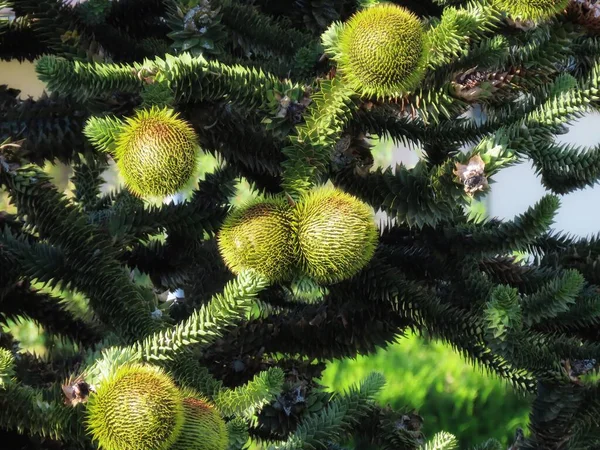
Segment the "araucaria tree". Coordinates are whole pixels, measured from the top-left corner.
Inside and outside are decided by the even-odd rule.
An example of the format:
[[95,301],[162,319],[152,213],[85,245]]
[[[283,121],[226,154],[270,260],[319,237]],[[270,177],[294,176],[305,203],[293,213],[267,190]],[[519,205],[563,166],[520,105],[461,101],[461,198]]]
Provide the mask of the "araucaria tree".
[[[63,345],[45,359],[20,351],[16,336],[0,334],[0,448],[136,450],[238,450],[253,441],[272,449],[339,449],[351,442],[358,449],[450,449],[459,446],[451,431],[425,436],[418,414],[378,407],[373,398],[386,381],[375,373],[346,393],[333,394],[316,382],[328,360],[373,352],[410,330],[447,342],[467,359],[506,380],[512,388],[532,397],[530,421],[517,435],[510,449],[600,449],[600,393],[596,361],[600,359],[600,238],[575,238],[550,229],[560,196],[595,184],[600,177],[600,149],[563,145],[556,140],[573,120],[600,107],[600,22],[596,0],[253,0],[91,0],[82,3],[53,0],[11,0],[0,5],[13,10],[15,17],[0,23],[0,58],[33,61],[49,93],[38,99],[21,99],[11,86],[0,87],[0,186],[7,192],[12,208],[0,214],[0,323],[29,317]],[[511,221],[481,219],[470,206],[489,191],[495,173],[522,160],[531,161],[548,192],[539,202]],[[416,167],[373,168],[371,138],[391,139],[422,150]],[[73,191],[60,192],[41,166],[56,159],[73,166]],[[102,192],[103,172],[113,163],[124,183],[117,192]],[[246,205],[232,206],[239,179],[250,183],[253,198]],[[217,167],[205,168],[206,154],[216,155]],[[492,438],[477,449],[501,449]],[[385,212],[387,220],[377,225],[374,212]]]

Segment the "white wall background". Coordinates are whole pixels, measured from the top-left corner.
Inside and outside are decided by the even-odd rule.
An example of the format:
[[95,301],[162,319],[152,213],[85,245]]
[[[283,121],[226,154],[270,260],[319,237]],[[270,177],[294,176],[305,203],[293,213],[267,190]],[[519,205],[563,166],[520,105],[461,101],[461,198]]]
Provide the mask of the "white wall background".
[[[486,199],[488,215],[502,219],[510,219],[524,212],[547,193],[536,175],[530,161],[503,170],[494,177],[495,183],[491,185],[491,190]],[[600,184],[596,186],[561,196],[561,207],[552,228],[583,237],[595,234],[600,232]],[[576,144],[582,146],[592,146],[600,144],[600,114],[590,114],[580,119],[572,124],[568,133],[558,137],[557,142]],[[416,152],[401,146],[395,150],[395,159],[411,168],[419,160]]]
[[[489,196],[489,207],[491,215],[501,218],[509,218],[525,210],[539,199],[546,193],[530,164],[526,163],[501,171],[496,177],[497,183],[492,186],[492,190]],[[561,197],[561,207],[553,227],[558,230],[563,230],[581,236],[586,236],[600,232],[600,184],[590,188],[572,192]],[[558,137],[558,142],[590,146],[600,144],[600,114],[590,114],[575,122],[570,128],[569,133]]]

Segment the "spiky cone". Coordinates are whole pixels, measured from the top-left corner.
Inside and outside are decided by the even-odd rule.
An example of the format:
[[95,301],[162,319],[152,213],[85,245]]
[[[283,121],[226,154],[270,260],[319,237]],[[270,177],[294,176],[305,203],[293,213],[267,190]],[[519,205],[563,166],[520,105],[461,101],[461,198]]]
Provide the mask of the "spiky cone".
[[570,0],[493,0],[494,4],[500,11],[505,12],[510,19],[518,21],[525,21],[540,22],[548,19],[565,10]]
[[136,365],[126,365],[116,370],[114,374],[99,386],[96,394],[89,397],[87,409],[87,428],[102,450],[167,450],[178,438],[184,422],[184,408],[181,393],[170,377],[160,369],[152,366]]
[[373,210],[366,204],[354,197],[338,189],[322,187],[310,192],[296,204],[294,222],[297,239],[300,269],[305,274],[320,283],[334,283],[350,278],[360,270],[371,260],[377,244],[378,232],[375,224]]
[[418,17],[405,8],[392,4],[384,3],[359,11],[348,20],[341,33],[339,43],[341,54],[338,60],[338,68],[348,86],[364,96],[383,99],[398,97],[417,86],[423,77],[426,68],[428,47],[423,27]]
[[568,5],[567,10],[569,19],[585,28],[588,33],[594,35],[600,35],[600,1],[596,0],[571,0]]
[[192,180],[198,169],[201,152],[193,128],[186,122],[180,119],[174,111],[168,108],[160,109],[154,107],[148,110],[140,110],[133,118],[129,118],[116,137],[115,154],[118,168],[129,190],[138,197],[161,198],[172,195],[185,188]]
[[218,235],[218,244],[220,252],[228,268],[236,274],[243,270],[252,269],[272,281],[281,281],[289,278],[296,260],[294,240],[291,223],[292,216],[291,207],[285,199],[281,198],[255,199],[243,207],[234,210],[226,219]]
[[187,397],[183,399],[184,415],[184,424],[178,439],[169,450],[226,450],[228,446],[228,432],[225,422],[218,412],[211,404],[206,401],[196,397]]

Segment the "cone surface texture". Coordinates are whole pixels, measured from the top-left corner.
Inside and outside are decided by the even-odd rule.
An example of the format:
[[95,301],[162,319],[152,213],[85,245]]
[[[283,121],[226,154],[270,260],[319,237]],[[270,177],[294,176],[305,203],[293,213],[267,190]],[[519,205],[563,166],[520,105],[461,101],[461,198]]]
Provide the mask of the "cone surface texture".
[[285,199],[268,199],[266,200],[256,200],[241,208],[234,210],[226,220],[219,234],[218,243],[221,254],[226,264],[232,272],[237,273],[243,270],[252,269],[273,281],[286,279],[289,275],[295,260],[293,238],[291,224],[291,209]]
[[168,375],[155,367],[135,365],[121,367],[112,377],[100,385],[96,394],[91,396],[87,410],[87,424],[89,430],[101,449],[106,450],[167,450],[179,436],[184,420],[184,409],[180,392]]
[[502,11],[507,13],[511,18],[515,19],[530,20],[537,21],[547,19],[555,15],[563,10],[567,7],[569,0],[495,0],[495,5]]
[[185,419],[183,428],[178,439],[170,450],[226,450],[228,446],[228,437],[227,428],[224,420],[215,409],[207,402],[197,398],[189,397],[183,400]]
[[334,283],[351,277],[364,267],[371,259],[376,247],[378,234],[372,209],[367,205],[354,197],[337,189],[321,188],[311,192],[297,204],[294,223],[297,229],[300,258],[300,266],[303,272],[320,283]]
[[127,186],[131,192],[140,197],[163,197],[175,194],[189,182],[195,171],[200,153],[195,133],[191,126],[179,118],[171,109],[154,109],[141,111],[133,118],[129,118],[117,138],[116,153],[117,165]]
[[422,78],[426,63],[426,42],[422,25],[418,17],[405,8],[390,4],[381,4],[358,12],[347,22],[341,34],[340,43],[342,54],[338,66],[346,82],[351,88],[364,95],[379,98],[396,97],[416,86]]

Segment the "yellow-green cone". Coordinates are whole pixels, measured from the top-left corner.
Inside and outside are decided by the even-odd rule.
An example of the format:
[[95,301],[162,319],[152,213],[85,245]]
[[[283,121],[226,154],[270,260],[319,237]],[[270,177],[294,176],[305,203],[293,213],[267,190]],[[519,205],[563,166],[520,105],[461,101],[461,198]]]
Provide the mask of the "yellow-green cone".
[[156,367],[137,365],[120,367],[111,378],[102,383],[95,394],[91,395],[87,407],[87,428],[102,450],[168,450],[179,436],[184,420],[184,409],[181,393],[170,377]]
[[353,89],[365,96],[381,98],[397,97],[414,88],[421,80],[425,72],[427,55],[427,45],[424,30],[418,17],[405,8],[392,4],[381,4],[357,12],[345,25],[340,37],[341,56],[338,63],[338,67],[347,84]]
[[535,22],[547,19],[559,13],[567,7],[569,0],[494,0],[495,6],[500,10],[507,13],[509,17],[514,19],[531,20]]
[[248,269],[253,269],[272,281],[280,281],[289,277],[295,260],[293,236],[291,226],[291,208],[285,199],[277,198],[262,200],[255,200],[243,207],[233,211],[225,221],[218,237],[218,243],[221,254],[227,266],[235,273]]
[[198,398],[188,397],[183,400],[185,421],[180,436],[170,450],[226,450],[228,446],[228,434],[226,425],[223,419],[211,404]]
[[149,110],[140,110],[134,118],[129,118],[116,138],[116,155],[117,165],[129,190],[139,197],[162,197],[173,195],[186,186],[196,171],[200,152],[195,133],[192,127],[187,123],[179,118],[173,110],[153,108]]
[[351,277],[364,267],[372,258],[377,244],[378,234],[372,209],[367,205],[356,198],[337,189],[329,188],[320,188],[311,192],[296,205],[294,223],[298,238],[301,271],[321,283],[334,283]]

